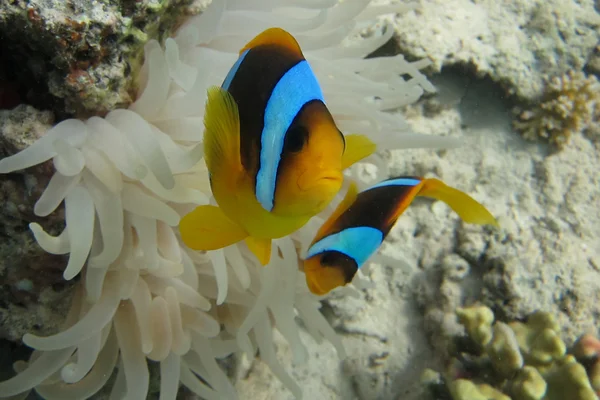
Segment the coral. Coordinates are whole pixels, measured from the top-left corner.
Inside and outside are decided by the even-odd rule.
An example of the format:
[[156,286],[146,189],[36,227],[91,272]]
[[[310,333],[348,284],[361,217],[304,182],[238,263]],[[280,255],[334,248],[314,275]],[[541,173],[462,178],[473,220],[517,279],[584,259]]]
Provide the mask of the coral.
[[460,308],[456,310],[456,312],[458,319],[464,326],[470,336],[478,345],[483,346],[487,345],[492,338],[492,331],[491,327],[494,320],[493,312],[488,307],[474,307],[470,308]]
[[584,365],[590,380],[592,386],[598,396],[600,396],[600,340],[592,334],[585,334],[577,340],[573,347],[572,352],[576,359]]
[[594,51],[590,56],[590,58],[586,66],[586,70],[587,69],[591,72],[598,74],[600,73],[600,45],[599,45],[595,47]]
[[[428,64],[422,61],[408,62],[401,56],[364,58],[391,38],[392,31],[381,26],[359,41],[345,41],[373,25],[373,16],[404,10],[400,5],[367,7],[369,2],[330,1],[317,8],[311,0],[275,6],[262,2],[213,1],[203,14],[189,20],[162,44],[154,40],[147,42],[135,101],[126,109],[113,109],[103,118],[71,119],[60,122],[27,148],[0,161],[0,172],[9,173],[51,162],[55,170],[32,210],[38,218],[60,214],[63,202],[66,227],[56,236],[34,221],[29,226],[38,244],[48,253],[69,256],[62,276],[70,282],[77,277],[73,302],[63,330],[48,337],[27,333],[22,340],[35,350],[27,364],[16,363],[17,376],[0,383],[1,396],[11,396],[34,389],[46,399],[87,398],[105,386],[116,365],[119,369],[111,395],[131,399],[146,399],[151,379],[146,360],[157,361],[160,371],[160,398],[174,399],[180,383],[199,396],[209,399],[236,398],[235,390],[217,361],[238,352],[259,356],[294,395],[300,398],[302,390],[278,362],[271,331],[276,328],[291,346],[295,363],[306,361],[307,354],[298,332],[297,315],[315,339],[332,341],[342,359],[346,355],[340,339],[319,311],[320,299],[309,292],[297,261],[330,208],[295,234],[275,241],[270,264],[263,268],[242,243],[201,254],[183,246],[176,230],[180,217],[199,205],[212,201],[206,168],[202,160],[202,125],[206,88],[220,83],[237,58],[237,50],[261,30],[276,24],[296,35],[322,86],[327,103],[341,131],[367,133],[379,148],[440,147],[457,144],[452,138],[411,134],[402,116],[383,113],[415,101],[423,92],[435,89],[418,70]],[[378,178],[387,173],[380,155],[366,160],[377,165]],[[357,166],[347,172],[356,177]]]
[[72,0],[67,2],[58,0],[44,0],[26,1],[18,0],[0,2],[0,35],[3,39],[0,45],[0,53],[4,69],[11,81],[20,83],[21,101],[42,108],[51,108],[60,114],[101,115],[118,106],[125,106],[132,102],[132,84],[144,46],[149,39],[168,35],[177,23],[177,19],[187,12],[191,0],[160,1],[146,0],[137,1],[121,0],[117,1],[107,0]]
[[[425,319],[423,326],[438,357],[446,361],[456,337],[464,331],[464,326],[457,326],[456,309],[476,302],[493,309],[497,320],[504,321],[522,320],[537,310],[543,310],[552,314],[560,329],[560,336],[569,349],[582,332],[597,332],[600,289],[598,241],[600,236],[600,215],[597,210],[600,199],[600,155],[597,145],[582,135],[573,135],[569,146],[549,156],[547,146],[533,145],[524,141],[515,144],[508,114],[497,93],[491,92],[489,84],[482,84],[478,90],[474,83],[469,95],[472,100],[464,99],[465,109],[474,109],[478,117],[462,120],[477,135],[493,134],[494,138],[482,152],[475,146],[454,156],[450,150],[443,157],[430,159],[421,151],[411,158],[398,155],[397,162],[403,169],[433,167],[437,175],[475,187],[481,201],[486,201],[500,218],[503,229],[487,235],[460,226],[448,235],[454,239],[440,251],[431,236],[441,242],[446,238],[423,232],[422,223],[432,212],[428,209],[413,217],[415,222],[404,225],[401,239],[394,246],[418,259],[424,271],[417,276],[418,280],[414,292]],[[408,240],[414,230],[429,240]],[[497,106],[483,109],[481,105],[496,97]],[[451,266],[468,273],[456,273]],[[435,132],[443,132],[438,122]],[[503,127],[492,126],[494,120]],[[497,151],[507,147],[512,151]]]
[[474,1],[468,0],[419,0],[420,9],[395,16],[393,24],[397,32],[398,45],[403,53],[417,58],[428,57],[432,60],[432,68],[437,72],[455,66],[468,71],[467,75],[489,78],[504,89],[502,95],[515,95],[522,100],[534,100],[543,93],[543,76],[559,76],[570,70],[583,70],[600,42],[600,19],[596,3],[592,0],[569,2],[561,0],[534,1],[510,0],[499,2],[491,0]]
[[456,400],[511,400],[510,397],[503,394],[489,385],[485,384],[477,385],[468,380],[458,379],[449,384],[449,389],[453,399]]
[[[530,315],[525,322],[514,321],[507,324],[490,318],[491,310],[482,306],[472,306],[462,309],[457,309],[457,315],[467,334],[456,347],[455,355],[443,377],[432,370],[427,370],[422,376],[422,381],[438,393],[446,385],[446,391],[453,400],[481,399],[510,400],[558,400],[568,398],[574,400],[597,400],[598,367],[599,341],[590,335],[583,335],[568,353],[566,346],[559,336],[559,327],[551,314],[543,312],[536,312]],[[492,337],[479,333],[493,331]]]
[[586,76],[584,72],[578,71],[571,71],[559,77],[547,78],[544,93],[537,106],[530,110],[524,111],[516,110],[519,114],[513,124],[516,129],[521,132],[524,138],[531,140],[545,139],[561,148],[568,143],[572,134],[586,131],[596,121],[600,118],[600,84],[594,75]]

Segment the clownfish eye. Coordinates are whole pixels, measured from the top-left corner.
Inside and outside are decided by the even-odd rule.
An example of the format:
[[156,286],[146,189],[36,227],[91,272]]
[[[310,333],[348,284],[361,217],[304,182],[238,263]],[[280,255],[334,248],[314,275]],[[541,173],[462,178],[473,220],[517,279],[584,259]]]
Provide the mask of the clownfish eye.
[[308,130],[304,126],[300,125],[292,125],[288,130],[285,136],[284,147],[284,151],[289,152],[298,152],[303,149],[304,146],[308,140]]

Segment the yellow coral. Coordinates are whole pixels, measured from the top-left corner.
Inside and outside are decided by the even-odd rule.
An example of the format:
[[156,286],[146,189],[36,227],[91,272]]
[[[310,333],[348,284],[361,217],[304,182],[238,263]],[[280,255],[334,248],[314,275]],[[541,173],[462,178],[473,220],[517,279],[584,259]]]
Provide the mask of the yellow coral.
[[544,312],[536,312],[529,316],[526,322],[493,323],[494,317],[490,309],[481,305],[457,309],[456,314],[473,342],[480,344],[480,348],[458,349],[457,358],[452,359],[446,372],[443,376],[430,371],[423,375],[422,382],[438,392],[442,391],[443,397],[457,400],[599,400],[597,393],[600,380],[600,341],[591,335],[583,335],[567,355],[566,346],[559,335],[560,327],[552,314]]
[[547,388],[547,383],[535,367],[526,366],[521,369],[512,383],[511,390],[514,400],[539,400],[544,398]]
[[586,76],[582,71],[570,71],[563,76],[547,79],[545,91],[540,103],[533,109],[521,112],[513,124],[515,128],[522,133],[523,137],[529,140],[536,140],[541,137],[560,147],[566,144],[573,133],[586,131],[600,116],[600,84],[595,76]]
[[521,352],[529,364],[533,364],[538,367],[541,364],[547,364],[564,356],[566,352],[566,346],[559,336],[560,329],[554,318],[551,314],[542,312],[536,312],[529,317],[526,323],[515,322],[508,324],[514,332],[517,338]]
[[568,355],[564,359],[557,362],[553,369],[545,375],[545,379],[548,384],[548,393],[544,400],[562,400],[566,399],[589,400],[599,400],[594,392],[585,369],[572,355]]
[[493,337],[486,349],[495,370],[503,377],[510,377],[517,371],[523,367],[524,360],[519,348],[518,340],[514,333],[507,324],[498,322],[494,325],[493,332]]
[[483,346],[488,344],[492,337],[492,324],[494,321],[494,314],[489,308],[481,306],[482,307],[477,307],[459,308],[456,310],[456,314],[461,324],[464,325],[468,334],[478,345]]
[[450,383],[449,387],[453,400],[510,400],[512,399],[501,392],[486,384],[477,385],[468,380],[463,379],[459,379]]

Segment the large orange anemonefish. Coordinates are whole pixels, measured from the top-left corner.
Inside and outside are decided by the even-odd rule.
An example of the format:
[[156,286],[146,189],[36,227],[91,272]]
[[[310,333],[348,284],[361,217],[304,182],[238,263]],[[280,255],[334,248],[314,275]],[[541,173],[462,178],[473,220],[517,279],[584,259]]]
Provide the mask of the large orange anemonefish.
[[287,32],[278,28],[271,28],[258,35],[243,48],[220,88],[209,88],[205,116],[204,151],[213,194],[218,206],[202,205],[181,219],[180,228],[182,239],[188,247],[198,250],[212,250],[224,247],[245,239],[247,245],[263,265],[269,262],[271,254],[271,239],[286,236],[300,228],[312,217],[322,211],[339,191],[343,181],[342,170],[375,151],[375,145],[363,135],[343,135],[337,127],[325,103],[319,83],[295,39]]

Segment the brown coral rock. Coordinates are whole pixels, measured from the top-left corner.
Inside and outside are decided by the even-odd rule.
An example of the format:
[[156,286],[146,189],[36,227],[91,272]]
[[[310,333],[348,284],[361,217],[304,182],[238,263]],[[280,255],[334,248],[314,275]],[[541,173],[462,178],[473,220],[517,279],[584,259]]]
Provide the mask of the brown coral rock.
[[547,80],[544,94],[538,105],[530,110],[521,112],[514,124],[515,128],[521,132],[526,139],[535,140],[542,138],[560,147],[568,143],[570,138],[573,133],[586,131],[600,116],[600,84],[595,76],[587,76],[582,72],[569,71],[568,73],[559,77],[554,77]]

